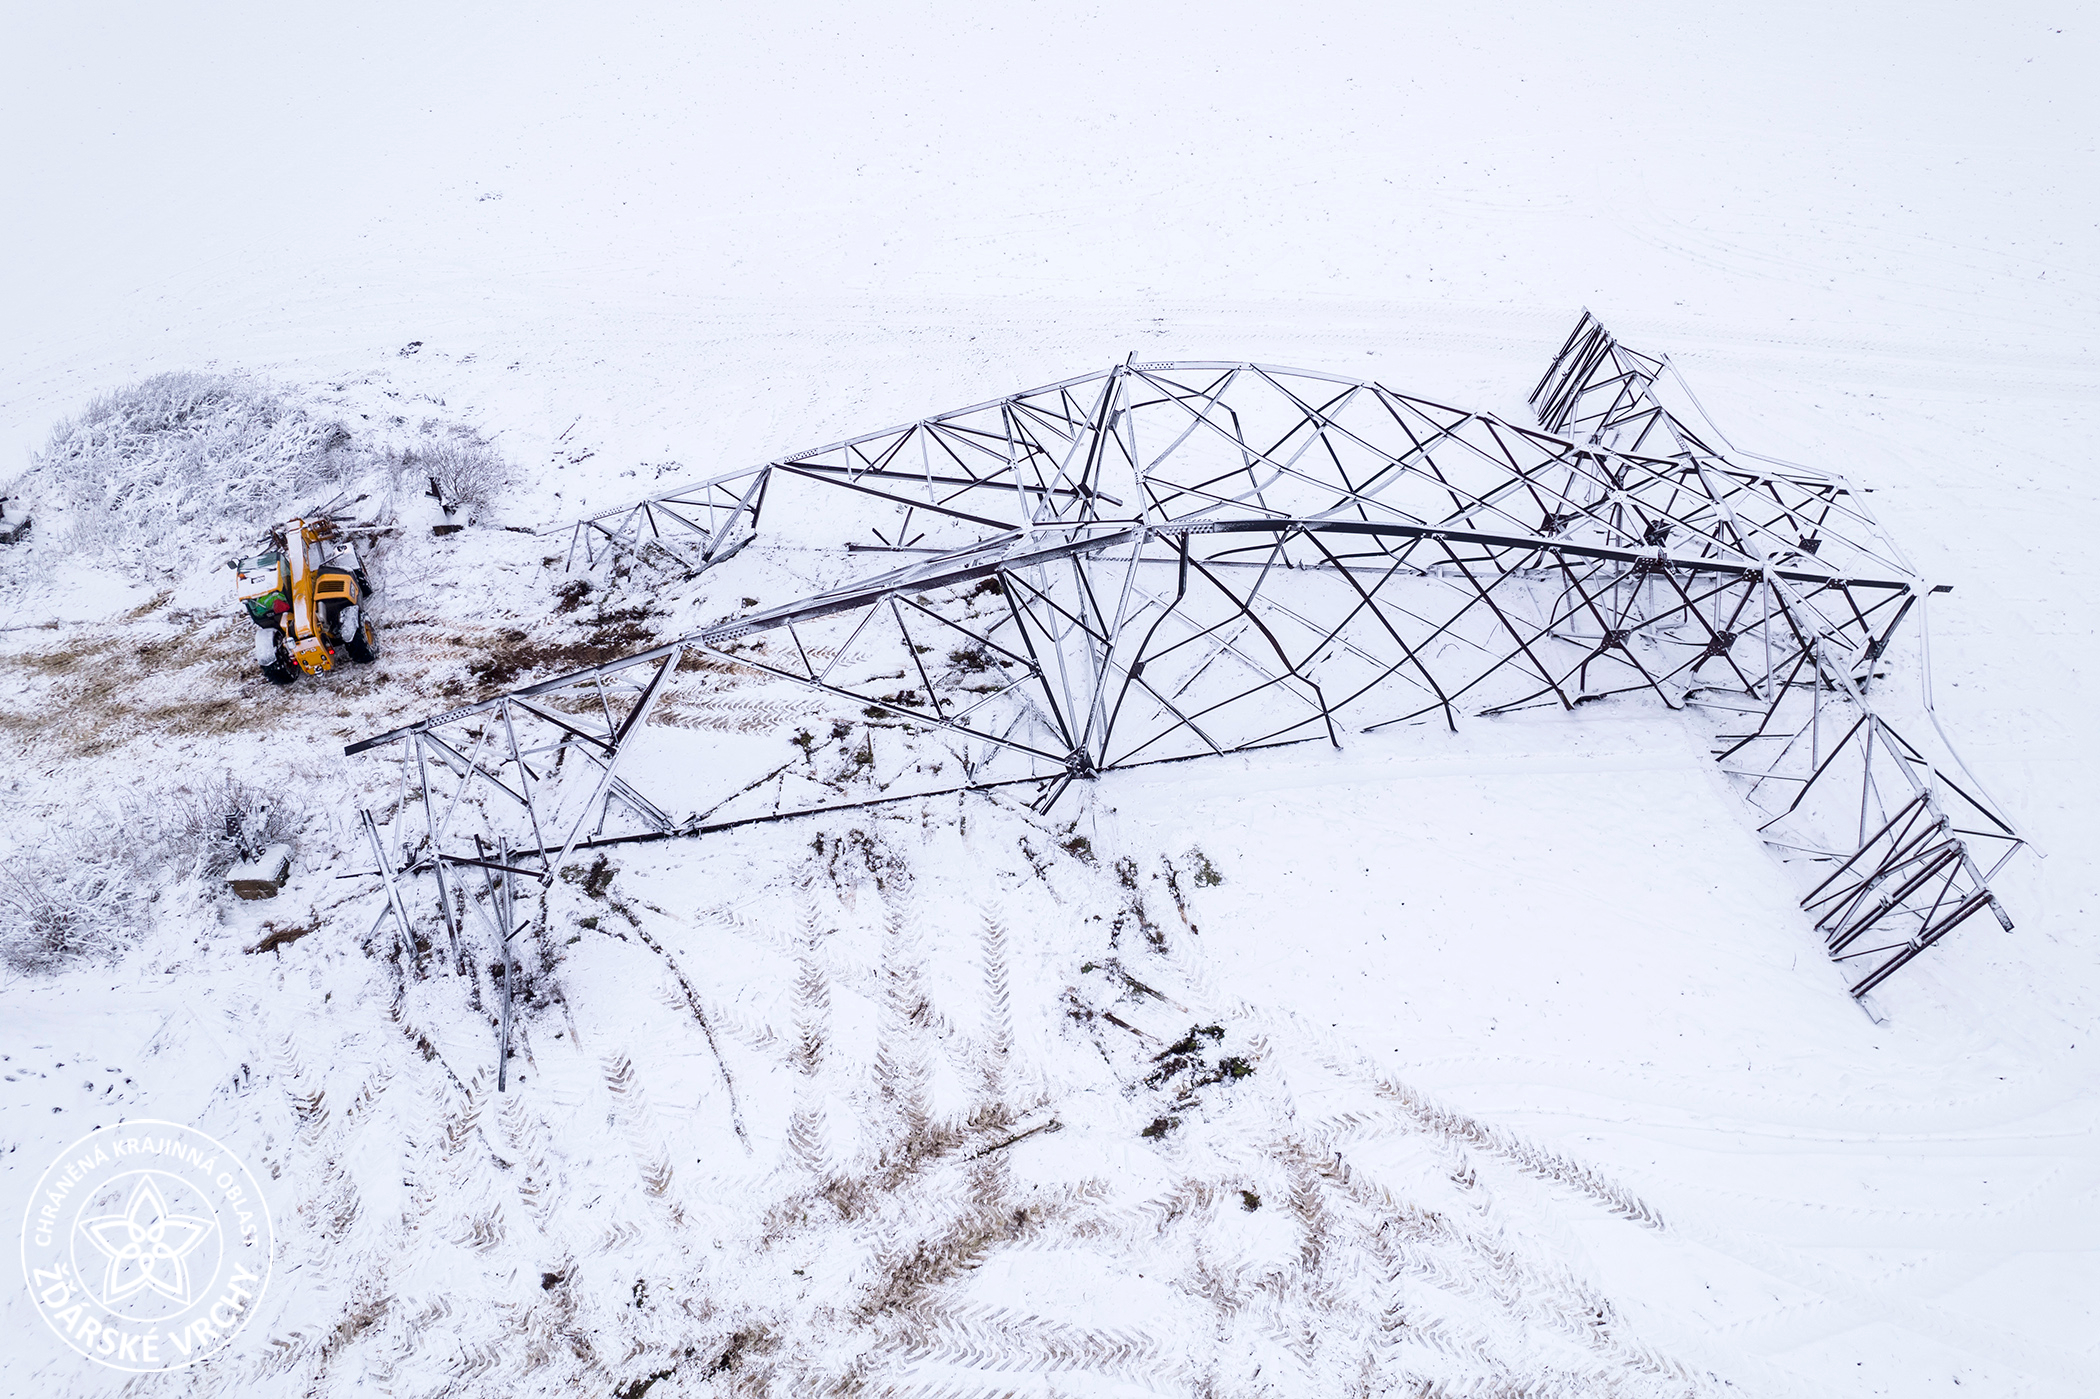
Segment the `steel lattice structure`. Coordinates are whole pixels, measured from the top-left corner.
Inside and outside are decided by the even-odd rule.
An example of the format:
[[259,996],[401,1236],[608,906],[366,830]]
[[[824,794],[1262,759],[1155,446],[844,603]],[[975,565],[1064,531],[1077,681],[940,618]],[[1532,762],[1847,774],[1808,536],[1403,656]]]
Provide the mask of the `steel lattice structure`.
[[[1643,694],[1698,721],[1768,842],[1815,877],[1802,903],[1859,998],[1985,906],[2009,929],[1988,882],[2022,841],[1945,748],[1900,736],[1880,711],[1891,702],[1930,715],[1896,649],[1913,648],[1928,591],[1841,478],[1709,446],[1663,400],[1682,386],[1666,362],[1627,351],[1586,313],[1531,395],[1541,426],[1526,427],[1346,378],[1244,363],[1133,363],[708,480],[579,523],[571,563],[639,552],[689,572],[718,567],[757,537],[899,554],[903,566],[354,743],[349,753],[391,748],[401,764],[396,801],[366,824],[402,937],[411,936],[403,876],[429,876],[454,953],[470,919],[508,943],[519,882],[549,885],[576,850],[902,796],[1015,784],[1046,810],[1072,782],[1123,767],[1506,712]],[[718,687],[732,670],[749,693],[799,695],[794,713],[843,712],[866,738],[841,771],[818,768],[811,730],[796,734],[805,758],[736,770],[719,743],[651,717],[675,690]]]

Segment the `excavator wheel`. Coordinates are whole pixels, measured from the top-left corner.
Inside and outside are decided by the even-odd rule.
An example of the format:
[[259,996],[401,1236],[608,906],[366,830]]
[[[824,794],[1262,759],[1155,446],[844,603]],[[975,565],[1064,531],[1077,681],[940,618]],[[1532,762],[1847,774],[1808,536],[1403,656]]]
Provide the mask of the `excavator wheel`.
[[261,675],[273,684],[290,685],[299,677],[299,668],[289,654],[283,638],[279,635],[275,637],[274,660],[259,667]]
[[357,634],[346,641],[345,648],[351,661],[357,664],[368,664],[377,659],[376,638],[369,622],[362,622],[359,627]]

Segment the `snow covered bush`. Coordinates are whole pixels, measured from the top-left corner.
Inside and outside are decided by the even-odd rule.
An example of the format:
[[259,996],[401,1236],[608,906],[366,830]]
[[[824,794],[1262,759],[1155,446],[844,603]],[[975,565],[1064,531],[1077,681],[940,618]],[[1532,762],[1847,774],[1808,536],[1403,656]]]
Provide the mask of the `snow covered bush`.
[[431,435],[395,456],[396,466],[411,492],[419,487],[434,488],[447,513],[461,508],[473,513],[487,507],[512,477],[509,465],[493,446],[477,437],[455,433],[450,436]]
[[165,921],[208,908],[213,900],[228,896],[219,881],[230,866],[294,835],[305,822],[301,804],[227,774],[194,787],[152,794],[117,807],[71,814],[73,818],[13,855],[0,879],[0,964],[21,974],[47,974],[79,960],[116,956]]
[[142,929],[143,908],[122,850],[75,849],[69,841],[62,850],[45,845],[16,860],[0,878],[0,965],[20,974],[48,973],[78,959],[111,955],[134,940]]
[[278,390],[241,376],[182,372],[161,374],[93,400],[79,416],[59,424],[45,448],[34,457],[30,478],[48,489],[70,518],[73,548],[127,558],[140,566],[167,573],[205,542],[228,534],[261,534],[295,499],[341,482],[357,463],[348,429]]
[[291,839],[302,823],[304,811],[279,794],[252,787],[228,773],[198,789],[177,794],[166,800],[156,836],[164,865],[194,864],[195,872],[217,877],[237,862],[259,856],[270,845]]

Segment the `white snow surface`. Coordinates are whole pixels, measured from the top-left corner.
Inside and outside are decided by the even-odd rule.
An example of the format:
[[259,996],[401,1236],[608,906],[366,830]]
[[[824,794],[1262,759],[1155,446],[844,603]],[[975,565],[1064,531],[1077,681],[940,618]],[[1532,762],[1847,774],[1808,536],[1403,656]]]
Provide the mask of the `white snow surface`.
[[[0,482],[93,397],[163,371],[250,373],[340,418],[375,453],[425,429],[473,428],[516,466],[517,485],[472,529],[435,540],[413,496],[394,500],[406,532],[377,558],[380,664],[280,691],[254,677],[215,535],[147,562],[73,550],[65,511],[24,482],[37,530],[0,553],[0,723],[11,869],[127,842],[155,797],[240,775],[302,811],[292,882],[275,902],[236,904],[191,880],[137,890],[160,914],[122,958],[0,983],[0,1209],[15,1210],[64,1145],[119,1116],[189,1121],[241,1153],[267,1187],[280,1250],[264,1309],[224,1357],[153,1381],[93,1367],[48,1335],[25,1289],[0,1286],[0,1394],[2089,1395],[2100,1391],[2100,1066],[2091,710],[2095,610],[2096,26],[2090,7],[1266,7],[418,7],[376,2],[321,16],[287,7],[23,10],[0,53],[7,219],[0,284]],[[762,548],[651,598],[639,573],[577,614],[557,612],[559,523],[649,490],[1083,372],[1123,358],[1243,359],[1324,369],[1511,416],[1583,304],[1637,349],[1669,353],[1736,443],[1847,472],[1929,578],[1935,693],[1963,756],[2039,845],[1996,882],[2016,931],[1975,919],[1858,1010],[1695,732],[1639,703],[1109,775],[1041,817],[991,797],[939,798],[619,851],[602,895],[559,882],[546,913],[551,977],[524,1011],[508,1092],[496,1093],[486,976],[397,978],[351,818],[389,774],[340,747],[478,691],[470,666],[527,638],[578,642],[598,611],[648,604],[658,635],[833,582],[852,562]],[[725,683],[669,718],[722,736],[726,762],[789,749]],[[1235,1055],[1253,1073],[1197,1087],[1157,1056],[1207,1026],[1201,1068]],[[256,955],[266,924],[310,932]]]

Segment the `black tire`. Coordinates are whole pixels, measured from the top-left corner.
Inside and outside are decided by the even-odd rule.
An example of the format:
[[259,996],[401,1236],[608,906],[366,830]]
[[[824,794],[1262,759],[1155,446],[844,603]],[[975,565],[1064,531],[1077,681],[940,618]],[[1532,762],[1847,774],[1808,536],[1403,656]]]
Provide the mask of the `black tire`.
[[361,623],[358,634],[346,641],[345,647],[350,660],[357,664],[370,664],[377,658],[376,639],[369,623]]
[[284,636],[279,632],[274,638],[274,658],[272,662],[259,666],[262,676],[271,683],[279,685],[291,685],[301,672],[290,654]]

